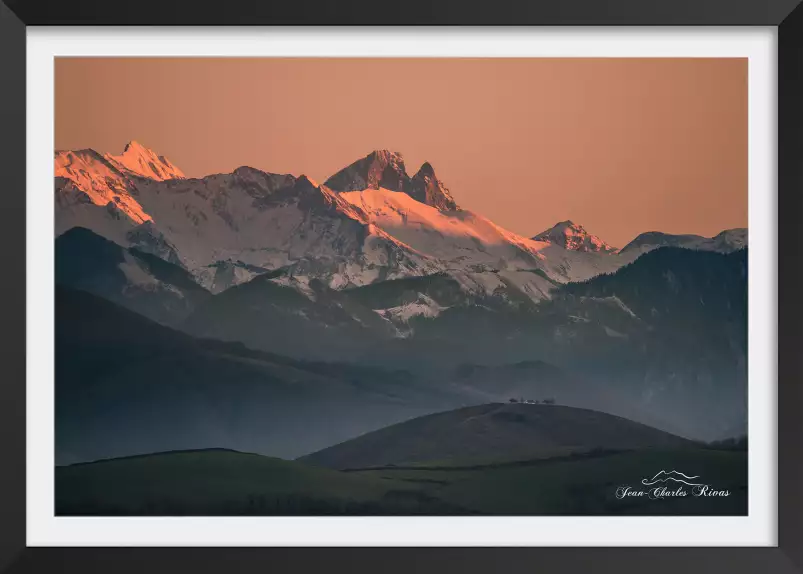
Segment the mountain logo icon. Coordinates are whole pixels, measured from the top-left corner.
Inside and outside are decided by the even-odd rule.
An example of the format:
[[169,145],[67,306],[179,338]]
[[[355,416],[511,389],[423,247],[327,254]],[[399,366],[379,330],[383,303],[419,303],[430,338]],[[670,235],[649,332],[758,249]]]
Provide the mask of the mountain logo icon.
[[692,482],[700,476],[689,476],[683,473],[673,470],[669,472],[662,470],[650,479],[642,479],[641,483],[647,486],[652,486],[658,483],[666,483],[670,481],[681,483],[691,486],[702,486],[701,482]]

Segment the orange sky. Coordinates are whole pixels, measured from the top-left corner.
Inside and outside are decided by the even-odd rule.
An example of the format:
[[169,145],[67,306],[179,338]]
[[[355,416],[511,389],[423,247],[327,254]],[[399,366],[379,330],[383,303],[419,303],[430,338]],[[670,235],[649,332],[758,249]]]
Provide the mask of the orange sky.
[[189,176],[198,177],[246,165],[273,172],[304,174],[320,181],[372,150],[385,148],[403,153],[410,175],[428,160],[461,206],[478,212],[513,231],[530,237],[560,220],[571,219],[619,248],[640,232],[652,230],[712,235],[726,228],[747,226],[747,59],[300,59],[58,58],[56,62],[56,149],[88,148],[116,153],[132,138],[170,159]]

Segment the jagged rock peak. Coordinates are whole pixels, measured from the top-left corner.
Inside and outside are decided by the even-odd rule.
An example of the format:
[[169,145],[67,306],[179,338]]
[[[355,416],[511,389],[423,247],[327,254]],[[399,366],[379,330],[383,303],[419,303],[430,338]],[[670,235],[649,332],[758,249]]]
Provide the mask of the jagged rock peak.
[[424,162],[420,168],[418,172],[415,177],[427,177],[425,176],[433,177],[435,176],[434,167],[428,162]]
[[356,161],[332,176],[325,182],[326,186],[335,191],[339,192],[356,191],[366,189],[377,189],[381,187],[395,191],[407,191],[410,179],[407,174],[401,154],[387,150],[376,150]]
[[538,241],[544,241],[558,245],[568,250],[586,252],[614,253],[617,250],[603,241],[598,237],[589,233],[583,226],[576,224],[570,220],[559,222],[559,223],[532,238]]
[[348,166],[329,178],[324,185],[337,192],[343,192],[382,188],[394,191],[406,193],[416,200],[441,210],[453,210],[458,208],[449,191],[435,175],[434,169],[427,161],[412,179],[407,173],[402,154],[386,150],[376,150]]
[[458,207],[451,194],[442,181],[437,178],[433,167],[429,162],[425,162],[413,178],[411,182],[412,184],[409,194],[416,200],[436,208],[442,211],[456,210]]

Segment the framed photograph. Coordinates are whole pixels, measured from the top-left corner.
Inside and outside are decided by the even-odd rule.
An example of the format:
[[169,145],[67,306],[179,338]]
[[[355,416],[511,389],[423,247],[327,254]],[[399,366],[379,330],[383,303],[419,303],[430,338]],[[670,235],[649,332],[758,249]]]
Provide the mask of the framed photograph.
[[544,567],[567,572],[614,568],[635,572],[797,572],[803,569],[801,437],[801,246],[803,11],[795,1],[637,5],[623,0],[605,8],[580,0],[558,6],[414,4],[403,7],[323,4],[205,6],[181,1],[77,4],[4,0],[0,5],[4,184],[3,376],[0,427],[6,461],[0,479],[4,502],[0,566],[9,572],[186,570],[202,567],[312,570],[328,566],[399,571]]

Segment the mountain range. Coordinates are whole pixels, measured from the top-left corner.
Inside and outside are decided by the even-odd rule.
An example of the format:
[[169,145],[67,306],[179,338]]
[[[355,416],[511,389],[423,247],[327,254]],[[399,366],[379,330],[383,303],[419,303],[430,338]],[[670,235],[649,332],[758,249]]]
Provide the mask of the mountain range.
[[[377,149],[319,183],[303,175],[270,173],[244,166],[227,173],[191,179],[167,159],[133,141],[118,156],[87,149],[55,153],[56,282],[61,294],[57,349],[61,361],[60,456],[69,461],[178,448],[228,447],[281,456],[299,456],[415,415],[518,397],[554,398],[564,405],[603,410],[689,438],[707,440],[736,436],[746,430],[746,363],[747,229],[726,230],[712,238],[648,231],[619,250],[568,219],[526,238],[462,207],[428,162],[410,177],[401,154]],[[115,321],[146,339],[171,341],[164,350],[135,337],[122,342],[103,333],[116,330]],[[93,337],[80,336],[83,315],[96,317]],[[149,424],[134,412],[138,405],[154,415]],[[316,421],[330,416],[331,437]],[[181,389],[191,389],[191,399],[177,401]],[[113,419],[117,433],[102,431]],[[230,388],[218,383],[234,378]]]
[[[413,177],[407,175],[402,155],[384,150],[374,151],[333,175],[322,186],[302,175],[274,174],[247,167],[198,179],[187,178],[168,159],[132,141],[119,157],[90,150],[60,151],[55,155],[57,236],[74,227],[84,227],[124,247],[132,247],[182,266],[205,288],[215,293],[264,273],[282,268],[301,284],[318,278],[337,290],[392,279],[446,273],[461,282],[467,292],[489,294],[513,289],[536,301],[547,297],[553,284],[584,280],[603,272],[611,272],[650,249],[664,245],[688,245],[697,248],[703,237],[645,233],[619,252],[571,221],[563,222],[529,239],[504,229],[480,215],[459,208],[430,163],[425,163]],[[729,230],[712,240],[710,248],[724,252],[745,246],[746,230]]]

